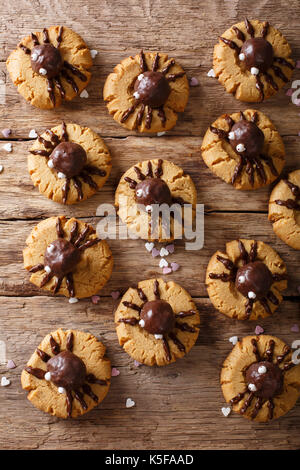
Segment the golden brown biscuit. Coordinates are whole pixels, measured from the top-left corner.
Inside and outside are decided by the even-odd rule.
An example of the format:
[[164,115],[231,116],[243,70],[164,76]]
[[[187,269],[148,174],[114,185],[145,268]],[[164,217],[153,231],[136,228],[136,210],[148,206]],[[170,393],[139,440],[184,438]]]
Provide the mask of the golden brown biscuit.
[[284,415],[294,406],[300,394],[300,365],[295,365],[291,360],[291,350],[283,341],[276,337],[267,335],[248,336],[239,341],[225,360],[222,368],[220,380],[224,398],[231,405],[233,410],[247,418],[260,422],[266,422]]
[[260,241],[240,239],[226,243],[226,252],[217,251],[209,261],[206,274],[206,284],[209,297],[216,309],[227,316],[241,320],[254,320],[272,315],[282,301],[281,293],[287,286],[287,277],[285,264],[274,249]]
[[237,189],[246,190],[260,188],[273,182],[282,171],[285,164],[285,151],[282,139],[275,127],[269,118],[259,111],[249,109],[243,112],[222,115],[210,126],[205,135],[202,144],[202,156],[205,163],[214,174]]
[[[148,240],[169,241],[182,236],[181,206],[185,204],[192,204],[192,209],[189,215],[186,211],[184,217],[184,224],[190,225],[195,214],[195,209],[197,198],[197,194],[195,186],[190,176],[185,174],[183,170],[178,166],[168,161],[159,159],[155,159],[141,162],[127,170],[120,181],[115,194],[115,204],[118,209],[118,213],[122,221],[127,224],[129,230],[141,238]],[[169,207],[175,204],[179,205],[177,212],[170,219],[170,228],[167,223],[162,224],[162,218],[154,215],[153,206],[167,204]],[[151,213],[153,220],[151,224]],[[141,204],[141,208],[137,207]]]
[[28,399],[34,406],[43,411],[60,418],[76,417],[84,414],[91,410],[104,399],[110,387],[111,369],[110,361],[105,355],[106,348],[93,334],[72,330],[63,331],[59,329],[46,336],[29,360],[21,375],[22,388],[28,391]]
[[72,299],[88,297],[94,295],[104,286],[111,276],[113,265],[113,259],[111,251],[106,241],[98,239],[94,229],[88,224],[73,218],[67,219],[63,216],[58,217],[52,217],[44,220],[34,227],[26,242],[27,247],[23,250],[24,266],[31,274],[30,281],[37,286],[56,294],[61,294]]
[[109,112],[117,122],[127,129],[131,130],[135,129],[139,132],[146,133],[160,132],[169,130],[175,126],[178,112],[183,112],[187,104],[189,93],[189,84],[185,73],[181,66],[175,62],[175,59],[168,59],[167,54],[145,52],[141,51],[138,55],[124,59],[107,78],[104,86],[103,97],[107,104]]
[[233,93],[236,99],[247,102],[259,102],[272,96],[290,80],[295,65],[291,57],[291,49],[284,36],[267,22],[263,22],[256,20],[246,21],[237,23],[226,31],[219,39],[219,43],[215,45],[213,63],[215,75],[225,88],[228,93]]
[[272,222],[274,231],[278,237],[288,245],[297,250],[300,250],[300,180],[300,170],[295,170],[289,174],[287,179],[282,179],[274,188],[271,194],[269,204],[269,220]]
[[192,298],[182,287],[172,281],[166,282],[161,279],[152,279],[139,282],[137,288],[129,288],[123,297],[115,313],[116,330],[120,344],[129,355],[137,361],[150,366],[156,365],[161,366],[174,362],[188,353],[195,343],[199,333],[200,317]]
[[48,28],[44,28],[43,32],[36,32],[22,39],[16,50],[11,53],[6,62],[8,71],[13,82],[17,87],[20,94],[35,107],[46,109],[51,109],[60,106],[63,100],[69,101],[73,99],[83,91],[89,83],[91,76],[89,70],[92,65],[92,60],[90,52],[82,38],[72,30],[64,26],[51,26]]
[[80,126],[76,124],[64,124],[46,131],[37,139],[31,148],[28,158],[28,170],[34,185],[38,187],[40,192],[53,201],[65,204],[72,204],[87,199],[97,192],[104,184],[109,176],[111,169],[111,160],[109,151],[101,138],[89,128]]

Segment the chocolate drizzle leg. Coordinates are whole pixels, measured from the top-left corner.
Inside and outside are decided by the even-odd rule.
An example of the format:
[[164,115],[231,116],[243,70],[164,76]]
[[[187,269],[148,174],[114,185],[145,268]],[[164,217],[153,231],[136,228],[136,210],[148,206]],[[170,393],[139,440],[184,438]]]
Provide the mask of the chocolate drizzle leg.
[[288,186],[291,191],[292,195],[296,198],[294,199],[280,200],[275,200],[275,204],[286,207],[287,209],[294,210],[300,210],[300,203],[299,205],[300,199],[300,187],[286,179],[283,179],[284,183]]

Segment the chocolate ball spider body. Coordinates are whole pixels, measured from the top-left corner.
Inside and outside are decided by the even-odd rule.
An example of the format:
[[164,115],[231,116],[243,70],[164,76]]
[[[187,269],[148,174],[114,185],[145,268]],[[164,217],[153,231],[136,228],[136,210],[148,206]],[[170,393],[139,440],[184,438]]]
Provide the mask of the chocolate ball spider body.
[[272,275],[268,268],[263,262],[259,261],[255,261],[247,264],[239,268],[236,275],[235,286],[245,297],[255,299],[255,298],[260,299],[266,296],[270,289],[273,282]]
[[165,181],[159,178],[147,178],[137,184],[135,191],[136,201],[141,204],[144,204],[145,206],[155,204],[161,204],[165,203],[169,205],[172,203],[172,198],[170,190],[168,186]]
[[262,37],[256,38],[251,38],[243,43],[241,50],[241,54],[245,55],[244,62],[248,70],[250,70],[254,67],[258,69],[260,73],[261,72],[266,72],[272,66],[273,62],[273,58],[274,54],[272,45],[268,41]]
[[134,96],[137,100],[145,105],[149,105],[153,108],[158,108],[164,105],[167,100],[170,93],[171,89],[167,80],[163,73],[155,71],[146,71],[139,75],[135,82],[134,87]]
[[71,178],[80,174],[86,164],[87,160],[87,156],[85,151],[82,146],[74,142],[68,142],[62,142],[55,147],[50,156],[48,161],[52,161],[55,169],[63,174],[68,178]]
[[73,271],[73,270],[79,261],[81,253],[71,242],[62,238],[57,238],[59,239],[53,241],[47,248],[44,256],[44,260],[45,266],[49,267],[51,272],[57,276],[60,277],[64,276]]
[[51,376],[50,380],[58,387],[62,387],[66,390],[76,390],[84,384],[86,376],[86,367],[82,360],[78,356],[74,354],[70,351],[66,350],[61,352],[55,356],[50,359],[47,363],[47,369]]
[[259,156],[262,151],[264,142],[264,135],[260,128],[253,122],[243,119],[233,125],[229,134],[230,143],[234,151],[235,151],[246,156],[250,159],[252,159]]
[[41,44],[34,46],[31,52],[31,66],[33,70],[41,75],[45,76],[49,79],[51,79],[58,75],[61,71],[63,67],[63,63],[61,55],[58,49],[51,44],[46,44],[40,45]]
[[253,391],[255,396],[262,398],[269,399],[274,397],[282,392],[283,384],[283,373],[277,364],[267,361],[262,361],[260,362],[256,362],[250,365],[247,369],[245,375],[246,382],[250,391]]
[[174,313],[170,304],[164,300],[159,299],[147,302],[143,305],[140,315],[141,320],[140,321],[145,329],[147,331],[152,334],[163,335],[168,333],[174,328],[175,324],[175,320]]

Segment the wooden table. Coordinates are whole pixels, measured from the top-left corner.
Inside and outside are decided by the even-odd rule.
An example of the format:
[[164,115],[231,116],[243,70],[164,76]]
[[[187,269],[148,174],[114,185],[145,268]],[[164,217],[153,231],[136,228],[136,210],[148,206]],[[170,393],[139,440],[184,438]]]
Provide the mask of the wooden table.
[[[295,59],[300,59],[299,26],[300,6],[298,0],[246,1],[140,0],[97,1],[93,0],[41,0],[5,2],[1,0],[0,59],[1,76],[6,84],[6,103],[0,106],[1,114],[0,128],[13,128],[13,153],[0,150],[0,163],[5,166],[0,178],[0,253],[1,273],[0,340],[6,342],[7,358],[15,361],[17,368],[7,372],[5,366],[0,365],[0,375],[5,374],[11,381],[11,386],[0,389],[1,416],[0,423],[0,447],[7,449],[292,449],[300,447],[300,403],[284,418],[265,425],[252,423],[237,415],[224,418],[220,410],[224,403],[219,384],[220,366],[232,347],[228,340],[233,335],[241,336],[254,333],[255,323],[233,321],[216,312],[209,301],[204,283],[205,269],[210,256],[227,241],[239,237],[252,237],[270,243],[287,263],[290,280],[284,303],[272,318],[259,322],[267,333],[277,335],[290,344],[299,334],[291,332],[291,326],[299,321],[299,307],[300,255],[277,239],[267,218],[267,205],[270,188],[251,192],[239,192],[211,175],[201,159],[200,149],[202,136],[210,123],[221,113],[247,109],[247,104],[238,102],[226,93],[217,81],[206,76],[212,64],[213,46],[218,35],[245,16],[269,21],[281,30],[291,44]],[[114,275],[101,294],[101,302],[94,306],[89,298],[71,306],[66,299],[48,296],[28,282],[29,277],[22,267],[22,249],[27,235],[35,224],[46,217],[60,214],[75,215],[97,225],[96,208],[100,203],[113,201],[114,190],[122,173],[138,160],[157,157],[169,159],[181,165],[192,177],[198,188],[198,203],[205,203],[205,247],[197,252],[186,252],[182,242],[176,245],[175,254],[168,258],[182,265],[178,272],[165,277],[180,283],[192,294],[200,310],[202,327],[197,344],[186,358],[164,368],[136,367],[118,344],[113,322],[113,314],[116,304],[109,293],[116,290],[124,291],[137,281],[160,275],[158,260],[147,253],[142,240],[111,241],[111,245],[115,259]],[[110,393],[101,405],[80,419],[63,421],[42,413],[30,404],[20,386],[20,373],[25,363],[44,335],[58,327],[83,329],[97,335],[107,346],[112,365],[120,369],[120,376],[113,378]],[[181,62],[188,75],[199,78],[200,86],[191,88],[189,103],[175,128],[164,137],[147,137],[129,133],[114,122],[108,113],[101,97],[105,77],[122,58],[138,52],[141,48],[168,52]],[[55,111],[43,111],[33,108],[20,97],[6,73],[5,60],[21,38],[31,32],[56,23],[66,24],[82,35],[91,49],[99,51],[94,63],[92,80],[88,87],[89,99],[79,98]],[[60,123],[62,119],[91,127],[104,138],[112,153],[113,169],[110,179],[101,192],[87,202],[71,207],[64,207],[47,200],[34,189],[26,169],[30,129],[40,131]],[[264,112],[274,121],[284,139],[287,156],[286,171],[299,168],[299,109],[286,94],[287,86],[276,97],[254,107]],[[134,408],[126,409],[124,401],[130,396],[137,404]],[[300,75],[297,69],[293,77],[299,80]]]

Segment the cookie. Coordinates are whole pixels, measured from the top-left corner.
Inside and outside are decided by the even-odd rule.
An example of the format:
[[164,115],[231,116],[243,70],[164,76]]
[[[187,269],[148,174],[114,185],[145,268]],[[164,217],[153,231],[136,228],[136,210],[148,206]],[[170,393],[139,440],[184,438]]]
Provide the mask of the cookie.
[[64,26],[51,26],[22,39],[17,48],[9,56],[6,63],[8,71],[13,82],[17,87],[18,91],[31,105],[43,109],[52,109],[60,106],[63,100],[70,101],[82,92],[89,83],[91,76],[89,70],[92,65],[92,60],[90,52],[82,38],[72,30]]
[[247,20],[234,25],[219,38],[219,43],[215,45],[214,50],[213,64],[215,75],[228,93],[233,93],[236,99],[247,102],[260,102],[270,97],[280,90],[291,78],[294,67],[294,62],[291,57],[291,49],[284,36],[267,22]]
[[210,126],[205,135],[201,147],[203,160],[212,172],[227,183],[232,184],[234,188],[243,190],[256,189],[272,183],[282,171],[285,164],[285,148],[281,137],[269,118],[259,111],[249,109],[243,112],[222,115]]
[[103,95],[109,112],[117,122],[127,129],[145,133],[161,132],[169,130],[175,126],[179,112],[183,112],[187,104],[189,93],[189,84],[185,73],[181,66],[173,58],[169,60],[167,54],[158,52],[154,53],[140,51],[138,55],[124,59],[107,78],[104,86]]
[[274,188],[271,194],[269,204],[269,219],[273,225],[274,231],[279,238],[288,245],[296,250],[300,250],[300,170],[295,170],[289,174],[287,179],[282,179]]
[[63,216],[58,217],[52,217],[44,220],[34,227],[26,242],[27,247],[23,250],[24,266],[31,274],[30,281],[37,286],[55,294],[61,294],[72,299],[89,297],[97,293],[106,283],[112,274],[113,260],[111,251],[106,241],[98,238],[92,226],[74,218],[67,219]]
[[[140,238],[148,240],[169,241],[175,238],[182,238],[182,219],[183,215],[182,206],[185,204],[192,204],[190,212],[185,211],[184,216],[184,222],[185,226],[190,226],[195,215],[195,209],[197,198],[196,188],[190,176],[186,175],[180,167],[169,161],[158,159],[141,162],[127,170],[120,181],[115,194],[115,204],[118,209],[118,213],[122,221],[127,224],[130,231]],[[168,219],[168,213],[160,217],[158,213],[159,206],[165,204],[167,209],[172,206],[176,209]]]
[[40,192],[53,201],[65,204],[73,204],[91,197],[103,186],[109,176],[111,169],[111,160],[109,151],[101,138],[89,128],[80,126],[76,124],[63,124],[46,131],[34,142],[28,157],[28,170],[34,185],[38,187]]
[[166,282],[161,279],[152,279],[139,282],[137,288],[129,288],[123,297],[115,313],[115,320],[118,339],[120,344],[131,357],[141,363],[151,366],[155,365],[162,366],[169,364],[184,356],[194,345],[198,336],[200,319],[199,314],[191,297],[181,286],[172,281]]
[[58,329],[45,337],[33,354],[22,372],[21,379],[22,388],[28,391],[27,398],[34,406],[43,411],[60,418],[74,418],[88,412],[103,400],[107,394],[110,386],[111,370],[110,360],[105,356],[106,347],[92,334],[74,330],[66,330]]
[[281,293],[287,286],[287,279],[286,266],[275,250],[268,245],[260,241],[240,239],[227,242],[225,253],[218,251],[210,258],[206,274],[206,284],[209,297],[215,308],[228,317],[240,320],[256,320],[261,317],[263,318],[273,314],[282,301]]
[[280,417],[287,413],[295,404],[300,394],[300,365],[296,365],[292,362],[290,347],[277,337],[266,335],[245,337],[236,344],[224,362],[221,373],[220,381],[225,401],[231,405],[233,410],[247,418],[259,422],[266,422]]

